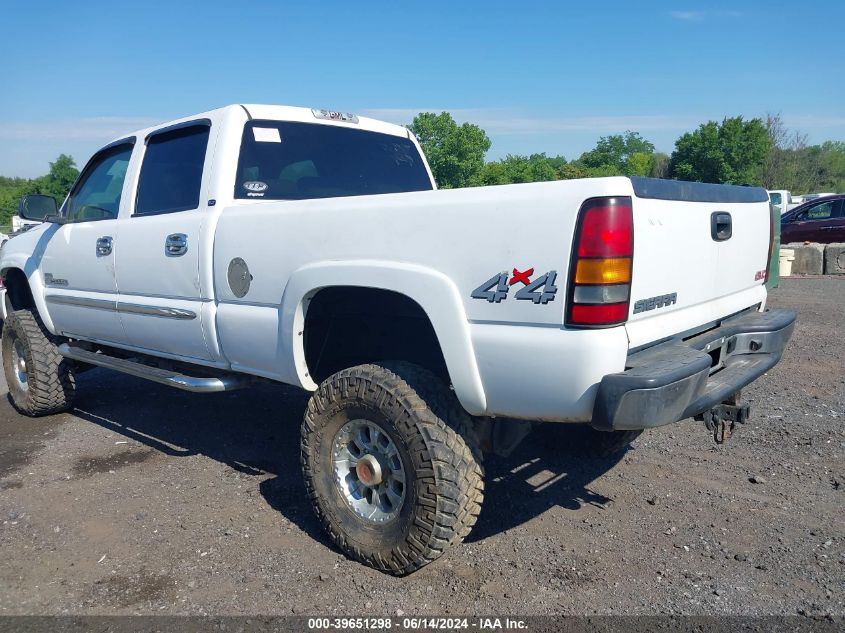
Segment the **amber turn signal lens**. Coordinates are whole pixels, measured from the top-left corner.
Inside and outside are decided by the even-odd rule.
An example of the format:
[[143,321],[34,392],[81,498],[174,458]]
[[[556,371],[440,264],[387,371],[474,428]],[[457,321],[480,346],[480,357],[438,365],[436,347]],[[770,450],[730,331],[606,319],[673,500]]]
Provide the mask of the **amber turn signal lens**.
[[606,258],[604,259],[580,259],[577,263],[575,283],[580,284],[614,284],[629,283],[631,279],[631,258]]

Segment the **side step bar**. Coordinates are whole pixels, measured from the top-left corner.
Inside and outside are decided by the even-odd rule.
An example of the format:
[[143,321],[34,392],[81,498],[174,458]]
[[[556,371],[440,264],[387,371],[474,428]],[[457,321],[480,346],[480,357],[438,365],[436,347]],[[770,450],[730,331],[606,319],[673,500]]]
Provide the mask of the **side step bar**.
[[234,390],[248,386],[252,383],[252,378],[246,375],[226,374],[215,377],[200,377],[184,375],[175,371],[149,366],[136,361],[118,358],[101,353],[96,353],[64,343],[58,346],[59,354],[66,358],[102,367],[191,392],[208,393]]

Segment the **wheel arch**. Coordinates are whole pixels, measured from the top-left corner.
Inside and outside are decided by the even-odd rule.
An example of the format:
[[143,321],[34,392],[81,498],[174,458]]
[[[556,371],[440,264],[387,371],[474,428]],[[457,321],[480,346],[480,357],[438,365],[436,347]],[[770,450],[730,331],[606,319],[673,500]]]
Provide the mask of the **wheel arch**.
[[391,292],[407,298],[420,308],[430,323],[440,347],[447,371],[457,397],[466,411],[474,415],[482,415],[486,409],[486,399],[470,335],[469,325],[460,295],[454,283],[442,273],[426,267],[413,264],[368,260],[350,262],[336,261],[312,264],[301,268],[293,273],[284,291],[281,309],[282,337],[290,342],[294,367],[300,384],[307,389],[316,389],[317,385],[309,371],[304,334],[308,309],[311,302],[321,291],[336,287],[365,288]]
[[14,264],[4,265],[0,271],[8,299],[13,310],[26,309],[31,309],[36,311],[44,324],[50,332],[54,332],[53,323],[47,310],[43,294],[43,287],[38,276],[37,271],[27,274],[25,265],[21,266]]

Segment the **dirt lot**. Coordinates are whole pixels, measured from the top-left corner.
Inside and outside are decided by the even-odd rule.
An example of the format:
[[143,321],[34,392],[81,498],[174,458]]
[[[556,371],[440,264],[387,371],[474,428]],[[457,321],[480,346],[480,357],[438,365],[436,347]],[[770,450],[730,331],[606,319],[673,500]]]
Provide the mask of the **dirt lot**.
[[0,411],[0,614],[190,613],[195,614],[338,614],[342,615],[616,613],[845,614],[845,335],[845,278],[786,279],[770,298],[772,306],[797,306],[801,318],[783,362],[745,392],[752,405],[752,420],[725,446],[716,446],[700,424],[690,421],[645,433],[618,463],[586,460],[567,448],[565,435],[550,429],[536,431],[511,458],[487,461],[487,503],[469,540],[429,567],[403,580],[384,575],[347,560],[326,541],[305,499],[298,461],[298,431],[306,396],[296,390],[273,386],[231,394],[192,395],[97,369],[81,376],[77,408],[71,413],[37,421],[18,416],[3,397]]

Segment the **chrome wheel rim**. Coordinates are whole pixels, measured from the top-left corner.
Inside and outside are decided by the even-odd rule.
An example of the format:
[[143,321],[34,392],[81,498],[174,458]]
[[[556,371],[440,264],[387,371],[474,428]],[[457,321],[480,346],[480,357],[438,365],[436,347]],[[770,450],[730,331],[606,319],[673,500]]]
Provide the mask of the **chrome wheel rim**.
[[352,510],[359,516],[375,523],[384,523],[398,516],[404,502],[406,489],[406,476],[403,462],[395,443],[380,425],[370,420],[357,419],[348,422],[338,431],[333,442],[332,455],[336,482],[342,495]]
[[26,356],[25,350],[22,342],[16,338],[12,350],[12,356],[11,361],[14,375],[19,387],[23,390],[28,390],[28,380]]

